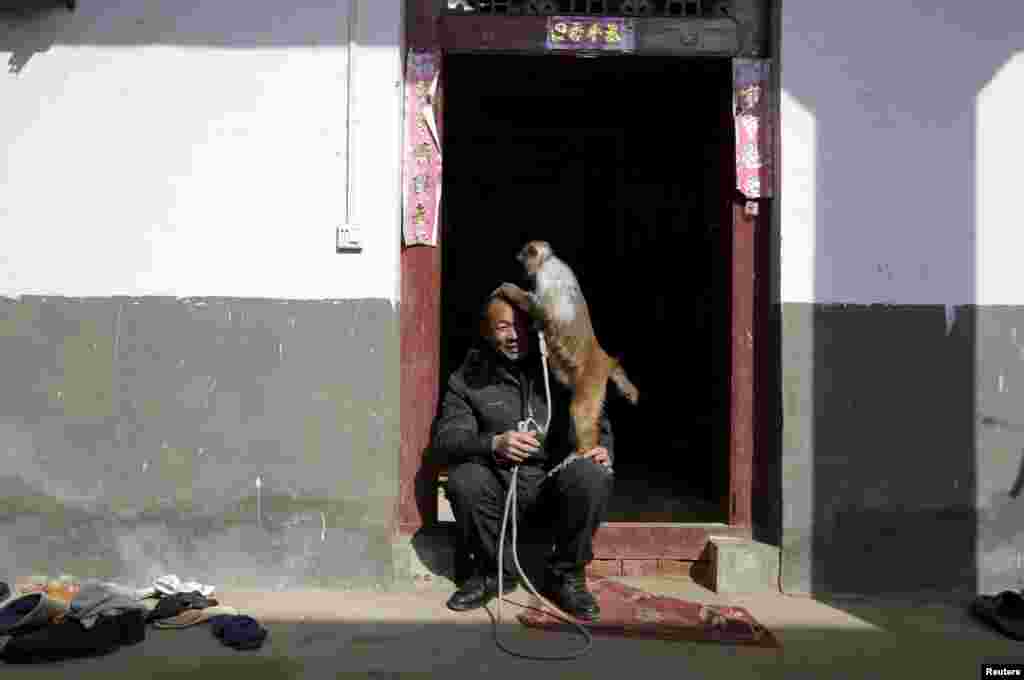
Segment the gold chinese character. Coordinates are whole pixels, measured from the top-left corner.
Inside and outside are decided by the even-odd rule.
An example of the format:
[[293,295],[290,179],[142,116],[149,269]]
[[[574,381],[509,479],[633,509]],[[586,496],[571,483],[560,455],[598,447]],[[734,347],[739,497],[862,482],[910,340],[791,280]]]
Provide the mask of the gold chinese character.
[[566,32],[568,31],[568,26],[564,23],[561,22],[554,25],[552,29],[551,38],[553,42],[559,42],[564,41]]
[[739,93],[740,111],[752,111],[756,109],[761,100],[761,87],[757,84],[753,84],[741,89]]
[[430,163],[432,156],[432,148],[430,144],[425,142],[414,147],[414,155],[416,158],[418,163],[423,164]]
[[425,224],[426,218],[426,209],[422,204],[418,204],[413,218],[413,222],[415,226],[421,226]]
[[569,37],[571,41],[575,42],[579,42],[583,39],[585,31],[582,23],[573,23],[571,28],[569,31]]
[[608,43],[614,43],[621,42],[622,38],[618,25],[610,22],[606,27],[606,32],[605,36]]
[[603,32],[600,23],[593,23],[590,27],[587,32],[587,38],[592,42],[596,43],[603,36]]

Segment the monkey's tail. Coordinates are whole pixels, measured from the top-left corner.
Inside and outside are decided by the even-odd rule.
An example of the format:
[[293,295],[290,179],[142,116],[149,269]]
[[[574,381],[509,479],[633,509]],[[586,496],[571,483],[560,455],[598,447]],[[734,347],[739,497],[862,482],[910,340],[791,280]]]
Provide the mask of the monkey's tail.
[[621,394],[633,405],[637,405],[640,396],[639,391],[626,374],[619,360],[610,357],[611,367],[609,378],[616,386]]

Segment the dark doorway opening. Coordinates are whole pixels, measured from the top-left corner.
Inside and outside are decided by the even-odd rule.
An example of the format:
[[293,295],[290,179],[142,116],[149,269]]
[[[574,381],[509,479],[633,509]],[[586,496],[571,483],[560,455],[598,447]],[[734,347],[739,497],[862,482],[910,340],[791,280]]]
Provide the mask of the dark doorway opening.
[[608,352],[620,357],[643,396],[640,408],[632,407],[610,387],[607,407],[616,437],[616,487],[608,522],[728,523],[729,457],[731,211],[734,147],[731,110],[731,64],[729,60],[644,57],[565,58],[560,56],[448,55],[445,60],[444,203],[442,249],[441,376],[456,370],[477,332],[476,316],[482,297],[504,280],[519,281],[514,254],[528,239],[546,239],[577,274],[590,307],[597,337]]

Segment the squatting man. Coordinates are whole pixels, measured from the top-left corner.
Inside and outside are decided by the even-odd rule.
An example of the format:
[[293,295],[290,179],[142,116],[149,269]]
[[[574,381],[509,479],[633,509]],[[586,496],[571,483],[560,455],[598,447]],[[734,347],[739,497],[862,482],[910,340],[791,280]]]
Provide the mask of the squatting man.
[[[536,341],[526,315],[495,292],[485,301],[480,316],[480,342],[470,349],[461,367],[450,376],[439,416],[434,422],[432,448],[450,461],[448,494],[464,550],[474,555],[471,574],[448,600],[448,607],[458,612],[481,608],[498,595],[498,545],[505,500],[514,465],[519,464],[517,492],[518,522],[549,527],[553,544],[538,591],[570,615],[586,622],[599,620],[599,604],[587,588],[584,569],[593,558],[593,537],[605,516],[613,485],[613,434],[606,414],[601,414],[599,444],[578,461],[547,477],[546,473],[576,449],[576,437],[568,409],[572,394],[555,381],[551,381],[552,422],[542,442],[531,432],[517,432],[517,423],[533,418],[538,424],[547,422],[548,408],[539,353],[532,351]],[[503,596],[517,589],[519,581],[512,554],[510,530],[504,547]]]

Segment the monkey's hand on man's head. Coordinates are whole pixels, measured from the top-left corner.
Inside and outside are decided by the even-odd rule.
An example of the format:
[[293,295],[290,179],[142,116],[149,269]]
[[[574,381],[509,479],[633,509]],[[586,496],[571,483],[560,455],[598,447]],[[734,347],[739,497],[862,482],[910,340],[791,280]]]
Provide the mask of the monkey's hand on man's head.
[[491,293],[491,296],[499,296],[505,299],[523,311],[528,312],[530,308],[530,298],[529,294],[518,286],[512,283],[505,282]]
[[507,298],[515,298],[526,294],[517,284],[509,282],[504,282],[491,293],[492,296],[499,296]]

